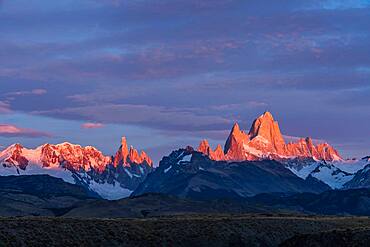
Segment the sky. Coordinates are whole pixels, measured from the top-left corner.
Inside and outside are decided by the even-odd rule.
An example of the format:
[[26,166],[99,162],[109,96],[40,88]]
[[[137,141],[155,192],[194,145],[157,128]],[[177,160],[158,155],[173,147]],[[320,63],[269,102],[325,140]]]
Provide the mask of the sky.
[[213,146],[224,143],[234,122],[238,122],[242,129],[248,130],[253,120],[266,110],[270,111],[278,122],[283,134],[295,137],[308,136],[329,142],[345,157],[361,157],[370,154],[370,0],[325,1],[267,0],[107,0],[0,0],[0,149],[18,141],[30,148],[46,143],[70,142],[95,146],[108,155],[114,154],[120,144],[121,136],[127,136],[129,144],[147,151],[156,162],[173,150],[188,145],[197,146],[201,139],[207,138]]

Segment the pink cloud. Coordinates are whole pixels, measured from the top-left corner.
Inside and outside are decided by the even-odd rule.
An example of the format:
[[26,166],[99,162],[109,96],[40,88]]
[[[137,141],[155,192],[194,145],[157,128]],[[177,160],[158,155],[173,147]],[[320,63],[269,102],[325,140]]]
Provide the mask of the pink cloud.
[[0,124],[0,136],[5,137],[27,137],[31,138],[46,137],[50,137],[53,136],[49,133],[35,130],[27,128],[21,128],[14,125],[8,124]]
[[80,126],[84,129],[92,129],[103,128],[104,126],[103,124],[99,123],[85,123]]

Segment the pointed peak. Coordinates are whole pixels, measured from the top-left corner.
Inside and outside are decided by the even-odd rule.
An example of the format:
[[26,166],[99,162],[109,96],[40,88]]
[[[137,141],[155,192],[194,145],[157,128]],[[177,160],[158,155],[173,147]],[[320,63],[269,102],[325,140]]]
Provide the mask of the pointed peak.
[[274,118],[272,114],[270,113],[272,112],[266,111],[256,119],[267,120],[272,121],[273,123],[274,119]]
[[207,139],[203,139],[200,143],[200,145],[204,145],[209,146],[209,143]]
[[238,123],[236,122],[235,122],[232,128],[232,132],[236,131],[240,131],[240,127]]
[[307,137],[306,136],[305,141],[308,145],[313,146],[313,141],[311,137]]
[[223,150],[220,144],[218,144],[215,150],[213,150],[215,151],[211,153],[210,158],[214,160],[223,160],[225,159],[225,155]]
[[125,146],[127,147],[127,140],[125,136],[124,135],[121,139],[121,143],[122,147],[126,147]]
[[140,157],[143,163],[145,160],[149,166],[152,166],[153,162],[145,151],[142,150],[140,154]]
[[24,148],[22,144],[18,143],[16,143],[15,142],[14,147],[18,149],[23,149]]
[[229,136],[237,136],[241,134],[242,132],[238,123],[236,122],[235,122],[232,128]]
[[10,145],[12,146],[9,146],[2,150],[0,151],[5,153],[8,152],[13,152],[15,150],[19,150],[23,149],[23,146],[21,144],[17,143],[14,144]]
[[209,155],[209,154],[211,150],[208,140],[204,139],[200,142],[198,149],[197,150],[197,151],[207,155]]
[[187,147],[186,145],[185,151],[189,153],[193,153],[194,152],[194,148],[193,147],[188,145]]
[[222,146],[219,144],[218,144],[215,150],[215,152],[218,151],[222,151],[223,152]]

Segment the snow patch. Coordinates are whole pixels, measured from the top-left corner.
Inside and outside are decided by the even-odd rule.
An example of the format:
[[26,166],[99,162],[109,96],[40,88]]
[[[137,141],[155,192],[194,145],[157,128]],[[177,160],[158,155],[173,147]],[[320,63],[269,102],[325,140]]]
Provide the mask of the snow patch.
[[92,190],[101,196],[102,198],[110,200],[117,200],[122,198],[129,197],[132,192],[131,190],[124,188],[123,188],[118,184],[100,183],[98,183],[93,180],[89,182],[89,186]]
[[128,169],[124,168],[124,170],[129,177],[132,178],[133,176],[133,175]]
[[297,169],[297,167],[292,166],[288,166],[286,167],[296,175],[301,178],[306,179],[312,171],[313,171],[321,164],[319,163],[312,163],[312,164],[305,166],[300,169]]
[[317,168],[317,172],[316,170],[311,173],[311,177],[312,176],[322,181],[327,184],[332,188],[335,189],[340,189],[347,182],[351,180],[354,176],[355,175],[350,175],[345,173],[337,168],[333,166],[327,167],[329,166],[322,166]]
[[182,159],[177,162],[177,164],[179,164],[183,162],[191,162],[192,156],[192,154],[188,154],[190,155],[185,155]]
[[172,167],[172,165],[169,166],[169,167],[164,170],[164,173],[167,173]]
[[14,166],[10,167],[5,167],[1,166],[0,171],[0,176],[22,175],[48,175],[59,178],[63,179],[66,182],[73,184],[75,184],[75,181],[72,175],[74,175],[70,171],[63,168],[43,168],[38,165],[33,164],[29,164],[26,170],[22,170],[15,167]]
[[[245,151],[250,154],[254,155],[258,157],[262,157],[266,154],[261,151],[249,146],[248,144],[243,144],[243,147],[244,151]],[[247,153],[246,155],[248,155]]]

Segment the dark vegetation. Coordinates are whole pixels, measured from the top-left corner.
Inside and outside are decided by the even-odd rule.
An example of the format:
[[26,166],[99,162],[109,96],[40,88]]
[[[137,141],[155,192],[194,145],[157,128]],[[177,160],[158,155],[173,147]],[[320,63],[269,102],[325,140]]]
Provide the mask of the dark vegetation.
[[204,215],[171,216],[140,219],[126,219],[122,218],[112,219],[91,219],[32,217],[10,218],[0,218],[0,240],[4,246],[277,246],[281,243],[285,246],[310,246],[307,244],[323,241],[321,246],[344,246],[332,244],[341,242],[343,236],[349,239],[358,239],[360,243],[366,243],[361,240],[361,236],[368,236],[370,224],[370,219],[366,218],[340,217],[321,217],[311,216],[255,214],[239,215],[222,214],[212,215]]
[[[198,200],[160,194],[151,193],[115,201],[109,201],[92,197],[91,193],[81,187],[63,182],[63,180],[47,176],[21,176],[17,177],[0,177],[0,220],[0,246],[279,246],[367,246],[370,234],[370,217],[355,217],[349,215],[370,215],[369,199],[370,191],[366,189],[361,189],[342,191],[328,191],[318,194],[313,193],[285,194],[263,194],[243,199],[228,199]],[[329,213],[333,216],[324,216]]]

